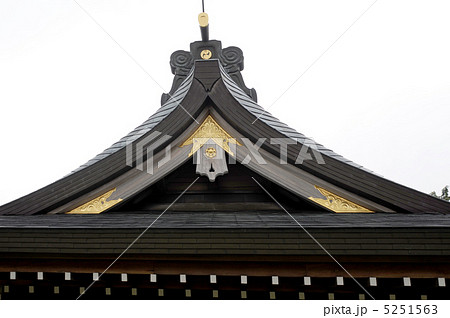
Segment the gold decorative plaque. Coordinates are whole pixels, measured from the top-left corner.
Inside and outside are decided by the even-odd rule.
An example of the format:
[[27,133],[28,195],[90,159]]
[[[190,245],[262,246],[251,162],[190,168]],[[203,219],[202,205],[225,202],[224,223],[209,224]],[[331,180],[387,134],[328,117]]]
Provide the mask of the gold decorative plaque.
[[212,158],[216,157],[217,153],[216,154],[216,149],[212,147],[208,147],[205,151],[205,155],[210,158]]
[[206,143],[211,139],[213,141],[220,147],[234,157],[234,154],[231,150],[229,144],[230,143],[241,145],[236,139],[232,137],[213,119],[211,115],[208,116],[199,127],[180,147],[192,144],[192,149],[188,156],[192,156],[196,152]]
[[309,197],[309,199],[337,213],[372,213],[375,211],[372,211],[335,194],[328,191],[320,187],[316,186],[315,187],[322,195],[326,197],[326,199],[324,199]]
[[205,60],[207,60],[211,58],[212,56],[212,52],[210,50],[206,49],[200,52],[202,53],[200,54],[202,59]]
[[122,199],[112,200],[107,200],[117,188],[114,188],[106,193],[66,213],[67,214],[99,214],[113,206],[123,200]]

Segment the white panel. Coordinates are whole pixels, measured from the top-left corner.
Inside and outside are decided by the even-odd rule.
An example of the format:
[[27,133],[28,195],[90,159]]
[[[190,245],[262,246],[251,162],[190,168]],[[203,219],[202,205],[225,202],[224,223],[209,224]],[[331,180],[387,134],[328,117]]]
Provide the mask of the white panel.
[[71,280],[71,273],[69,272],[65,272],[65,280]]
[[305,276],[304,279],[304,285],[308,286],[311,285],[311,278],[307,276]]
[[272,276],[272,283],[273,285],[277,285],[279,284],[279,280],[278,276]]
[[344,278],[342,277],[336,277],[336,281],[338,286],[340,286],[344,285]]
[[377,286],[377,278],[375,277],[370,277],[369,280],[369,285],[372,286]]
[[10,272],[10,280],[15,280],[16,278],[16,272]]
[[410,287],[411,285],[411,279],[408,277],[404,277],[403,279],[403,283],[405,287]]
[[127,282],[128,281],[127,276],[127,274],[126,273],[122,273],[121,276],[121,281],[123,282]]
[[43,280],[43,272],[37,272],[37,279],[39,280]]
[[210,283],[214,284],[218,282],[217,281],[216,275],[210,275]]
[[184,274],[180,274],[180,282],[182,283],[186,283],[186,275]]
[[247,276],[245,275],[241,275],[241,284],[247,284]]
[[150,282],[155,283],[157,282],[157,275],[155,274],[150,274]]
[[98,281],[99,279],[99,273],[93,273],[93,281]]
[[446,283],[445,278],[438,278],[438,286],[441,287],[445,287],[446,285]]

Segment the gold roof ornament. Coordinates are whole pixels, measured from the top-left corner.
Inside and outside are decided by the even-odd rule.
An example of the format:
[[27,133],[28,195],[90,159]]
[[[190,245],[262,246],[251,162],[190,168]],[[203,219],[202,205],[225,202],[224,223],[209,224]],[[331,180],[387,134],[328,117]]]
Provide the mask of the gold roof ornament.
[[203,12],[198,15],[198,21],[200,26],[202,41],[205,42],[209,41],[209,19],[208,14],[203,11]]
[[207,13],[205,12],[201,12],[198,16],[198,20],[200,27],[205,27],[209,25],[209,18]]
[[210,50],[206,49],[201,51],[200,55],[203,60],[207,60],[211,58],[212,56],[212,52]]
[[231,151],[229,143],[241,145],[237,140],[230,135],[215,121],[211,115],[209,115],[203,122],[200,126],[180,147],[192,144],[192,149],[188,156],[192,156],[196,152],[205,144],[210,140],[217,144],[218,146],[231,155],[234,156],[234,153]]
[[316,186],[314,187],[327,199],[324,199],[309,197],[309,199],[337,213],[372,213],[375,211],[372,211],[335,194],[320,187]]
[[67,214],[97,214],[101,213],[115,205],[123,199],[111,200],[108,201],[108,199],[116,189],[116,187],[106,193],[66,213]]
[[205,151],[205,155],[210,158],[213,158],[217,156],[217,152],[215,148],[211,147],[208,147]]

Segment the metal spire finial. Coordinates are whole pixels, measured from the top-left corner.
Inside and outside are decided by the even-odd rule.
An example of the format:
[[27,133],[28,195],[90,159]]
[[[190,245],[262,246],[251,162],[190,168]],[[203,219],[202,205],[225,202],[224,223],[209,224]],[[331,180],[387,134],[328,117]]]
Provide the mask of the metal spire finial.
[[208,15],[209,14],[205,13],[204,4],[204,0],[202,0],[202,12],[198,15],[198,19],[200,26],[202,41],[206,42],[209,41],[209,26]]

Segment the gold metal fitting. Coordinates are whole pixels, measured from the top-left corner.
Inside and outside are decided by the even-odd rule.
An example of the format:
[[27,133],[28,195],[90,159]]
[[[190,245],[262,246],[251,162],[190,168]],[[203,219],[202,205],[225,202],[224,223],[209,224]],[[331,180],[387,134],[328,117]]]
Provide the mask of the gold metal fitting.
[[204,50],[202,50],[201,54],[200,52],[201,57],[203,60],[207,60],[211,58],[212,56],[212,52],[210,50],[206,49]]
[[210,158],[212,158],[216,157],[217,153],[215,148],[211,147],[208,147],[205,151],[205,155]]
[[208,26],[209,23],[208,14],[204,12],[203,12],[198,15],[198,19],[200,26],[200,27],[204,27]]

